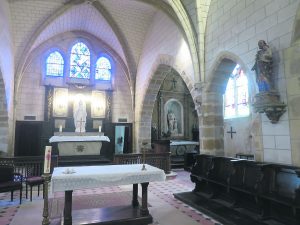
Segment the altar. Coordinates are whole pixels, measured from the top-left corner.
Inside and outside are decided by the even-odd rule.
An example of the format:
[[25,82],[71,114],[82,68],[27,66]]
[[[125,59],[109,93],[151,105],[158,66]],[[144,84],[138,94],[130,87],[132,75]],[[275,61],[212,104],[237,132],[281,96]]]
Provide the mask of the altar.
[[84,133],[68,132],[62,132],[60,133],[55,133],[49,140],[50,143],[58,143],[58,147],[59,155],[62,156],[66,156],[89,155],[100,155],[101,148],[102,146],[102,142],[105,141],[110,142],[109,138],[108,137],[103,135],[103,133],[91,132]]
[[170,142],[170,146],[171,156],[182,156],[186,153],[192,152],[194,151],[196,146],[199,146],[199,142],[195,141],[179,140],[171,140]]
[[[146,170],[142,170],[143,165],[139,164],[135,164],[131,165],[118,165],[98,166],[76,167],[55,167],[51,179],[51,193],[65,191],[65,200],[63,224],[65,225],[78,224],[94,224],[129,225],[144,225],[152,223],[153,221],[148,209],[147,194],[147,189],[150,182],[164,181],[166,178],[164,171],[155,167],[145,164]],[[72,211],[72,194],[73,190],[112,186],[121,185],[127,185],[132,183],[133,187],[132,202],[125,206],[120,206],[97,209],[89,209]],[[141,184],[142,188],[142,200],[141,205],[138,201],[138,184]]]

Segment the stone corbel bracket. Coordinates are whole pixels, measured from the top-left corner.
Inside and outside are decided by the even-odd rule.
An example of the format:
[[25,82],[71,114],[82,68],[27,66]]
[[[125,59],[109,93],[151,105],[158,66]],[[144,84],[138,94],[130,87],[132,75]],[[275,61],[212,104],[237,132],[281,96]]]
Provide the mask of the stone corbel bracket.
[[286,104],[285,104],[279,100],[279,96],[278,92],[274,91],[271,91],[267,92],[262,92],[255,95],[255,101],[253,105],[255,110],[255,112],[261,113],[265,113],[268,118],[271,122],[271,123],[276,124],[279,120],[282,115],[286,112]]

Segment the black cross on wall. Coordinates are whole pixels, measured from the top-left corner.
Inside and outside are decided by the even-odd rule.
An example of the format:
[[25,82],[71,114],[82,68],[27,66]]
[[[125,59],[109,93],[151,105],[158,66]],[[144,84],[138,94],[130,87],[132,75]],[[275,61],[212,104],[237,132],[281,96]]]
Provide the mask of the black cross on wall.
[[172,80],[171,79],[172,85],[172,90],[175,90],[176,88],[176,84],[177,82],[174,76]]
[[230,128],[230,131],[227,131],[228,134],[229,132],[231,136],[231,140],[233,138],[233,134],[237,132],[235,131],[233,131],[232,125]]

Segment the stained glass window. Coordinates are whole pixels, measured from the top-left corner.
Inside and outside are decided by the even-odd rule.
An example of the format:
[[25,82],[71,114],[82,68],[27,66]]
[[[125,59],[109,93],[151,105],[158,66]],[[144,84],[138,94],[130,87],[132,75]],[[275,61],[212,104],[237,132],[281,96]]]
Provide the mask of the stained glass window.
[[70,58],[70,77],[75,78],[89,79],[90,77],[90,52],[88,48],[84,43],[80,42],[79,42],[72,47]]
[[58,51],[53,51],[55,52],[50,53],[46,60],[46,75],[49,76],[59,77],[63,76],[64,62],[64,60],[62,56]]
[[228,81],[226,89],[224,96],[224,118],[231,118],[248,116],[249,114],[249,106],[248,97],[249,99],[248,90],[248,80],[242,69],[241,69],[239,65],[237,65],[234,69]]
[[100,57],[97,61],[96,66],[96,70],[95,79],[98,80],[110,80],[111,78],[111,64],[109,60],[105,57]]

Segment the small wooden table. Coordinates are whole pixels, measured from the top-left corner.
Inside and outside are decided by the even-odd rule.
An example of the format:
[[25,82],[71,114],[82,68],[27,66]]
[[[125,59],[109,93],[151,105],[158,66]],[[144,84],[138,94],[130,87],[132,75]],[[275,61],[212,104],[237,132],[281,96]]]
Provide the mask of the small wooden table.
[[[164,171],[155,167],[146,164],[146,170],[142,170],[142,164],[135,164],[133,165],[119,165],[99,166],[67,167],[58,167],[54,169],[51,181],[51,186],[52,192],[65,192],[65,198],[64,217],[63,219],[64,225],[79,224],[85,225],[92,224],[112,224],[135,225],[144,225],[152,223],[152,216],[149,214],[147,198],[147,189],[150,182],[166,180]],[[72,211],[72,194],[73,190],[95,188],[100,187],[122,185],[127,185],[129,184],[133,184],[133,197],[131,206],[122,206],[97,209],[89,209]],[[142,187],[142,205],[139,207],[138,196],[138,184],[140,183]]]

